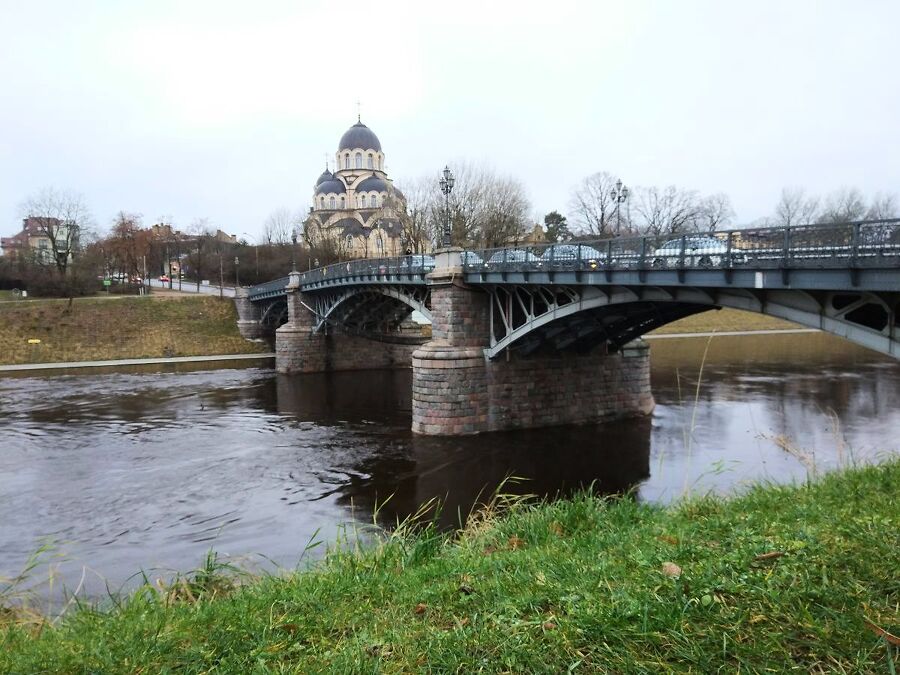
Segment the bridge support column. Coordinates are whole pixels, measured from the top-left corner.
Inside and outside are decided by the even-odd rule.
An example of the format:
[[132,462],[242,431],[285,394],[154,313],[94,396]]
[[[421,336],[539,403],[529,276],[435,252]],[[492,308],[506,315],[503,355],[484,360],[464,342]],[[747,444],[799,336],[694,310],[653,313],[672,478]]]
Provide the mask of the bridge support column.
[[235,291],[235,305],[238,316],[238,329],[241,336],[246,339],[255,341],[264,339],[264,329],[260,320],[261,319],[259,310],[257,306],[248,299],[248,288],[237,288]]
[[491,361],[485,358],[483,350],[489,343],[489,303],[487,294],[462,283],[461,268],[449,266],[442,269],[439,256],[436,269],[429,277],[431,286],[432,340],[413,352],[412,430],[417,433],[432,435],[462,435],[491,431],[599,421],[626,416],[648,414],[654,407],[649,375],[649,347],[641,340],[627,344],[618,354],[607,354],[605,344],[586,354],[554,353],[520,357],[512,353]]
[[314,333],[315,323],[315,315],[304,306],[304,298],[299,289],[299,273],[291,273],[287,291],[288,321],[276,330],[276,372],[284,373],[322,372],[326,369],[326,336],[320,333]]

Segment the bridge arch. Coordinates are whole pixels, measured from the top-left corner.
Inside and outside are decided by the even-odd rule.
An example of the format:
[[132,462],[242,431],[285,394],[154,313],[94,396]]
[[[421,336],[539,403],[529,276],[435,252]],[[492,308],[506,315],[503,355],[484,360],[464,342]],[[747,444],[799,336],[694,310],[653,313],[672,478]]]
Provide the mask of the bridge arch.
[[495,358],[507,349],[514,349],[526,354],[548,346],[556,350],[576,350],[594,347],[600,342],[608,342],[614,349],[656,328],[689,315],[724,307],[754,312],[788,320],[805,327],[823,330],[884,354],[900,357],[900,335],[896,326],[897,302],[890,294],[869,292],[815,292],[795,290],[714,289],[685,287],[623,286],[589,287],[569,286],[499,285],[485,289],[490,294],[490,345],[484,350],[486,358]]
[[313,298],[313,304],[306,307],[315,315],[314,332],[324,331],[330,326],[339,326],[361,332],[382,332],[400,323],[414,311],[420,312],[428,321],[432,320],[429,290],[423,286],[412,287],[384,285],[356,286],[339,288],[327,293],[317,293]]

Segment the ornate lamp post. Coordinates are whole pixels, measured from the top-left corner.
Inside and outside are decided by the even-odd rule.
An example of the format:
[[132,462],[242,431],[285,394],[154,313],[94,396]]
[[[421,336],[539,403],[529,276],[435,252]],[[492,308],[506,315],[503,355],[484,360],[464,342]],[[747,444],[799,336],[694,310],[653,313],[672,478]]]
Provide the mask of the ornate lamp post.
[[629,191],[628,187],[624,185],[621,179],[618,179],[614,187],[610,191],[610,196],[616,204],[616,236],[619,236],[621,223],[620,212],[621,204],[627,200],[629,195]]
[[447,248],[451,246],[451,229],[450,214],[449,197],[455,183],[455,178],[447,165],[446,165],[439,182],[441,190],[445,197],[446,218],[443,231],[442,247]]
[[236,255],[234,259],[235,271],[235,287],[238,288],[240,287],[239,276],[239,263],[240,265],[239,257]]
[[297,234],[296,229],[292,229],[291,238],[292,243],[291,254],[292,254],[291,261],[291,271],[296,273],[296,254]]

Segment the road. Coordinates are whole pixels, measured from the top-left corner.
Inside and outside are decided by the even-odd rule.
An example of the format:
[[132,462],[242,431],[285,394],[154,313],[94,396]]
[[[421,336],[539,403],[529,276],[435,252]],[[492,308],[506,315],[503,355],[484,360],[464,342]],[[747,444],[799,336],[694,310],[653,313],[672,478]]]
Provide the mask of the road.
[[[171,290],[173,290],[190,293],[198,293],[198,288],[195,281],[182,280],[180,289],[178,280],[172,280]],[[220,295],[220,289],[218,285],[207,285],[201,284],[199,287],[199,293],[209,295]],[[166,282],[161,282],[156,279],[150,279],[148,285],[152,288],[162,288],[169,289],[169,284]],[[221,294],[226,297],[234,297],[235,293],[234,287],[224,286]]]

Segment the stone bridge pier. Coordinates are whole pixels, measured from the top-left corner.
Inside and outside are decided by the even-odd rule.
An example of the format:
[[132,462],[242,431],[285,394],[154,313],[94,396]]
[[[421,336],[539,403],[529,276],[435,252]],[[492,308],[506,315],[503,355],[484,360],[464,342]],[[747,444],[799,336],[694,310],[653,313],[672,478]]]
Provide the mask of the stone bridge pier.
[[649,375],[649,348],[644,341],[631,342],[616,354],[607,354],[605,344],[584,354],[552,353],[519,357],[509,352],[493,360],[486,360],[483,349],[490,344],[489,295],[464,283],[457,251],[444,251],[437,254],[435,270],[428,277],[431,295],[432,339],[413,352],[412,430],[417,433],[432,435],[461,435],[500,430],[550,426],[648,414],[654,407]]
[[265,329],[262,323],[262,319],[259,307],[254,304],[248,297],[249,289],[244,287],[240,287],[235,290],[235,305],[238,317],[238,329],[241,336],[248,340],[262,340],[265,335]]
[[300,273],[291,273],[286,295],[288,320],[275,331],[276,371],[283,374],[408,367],[416,344],[381,341],[360,336],[316,330],[317,317],[312,309],[314,302],[300,291]]

